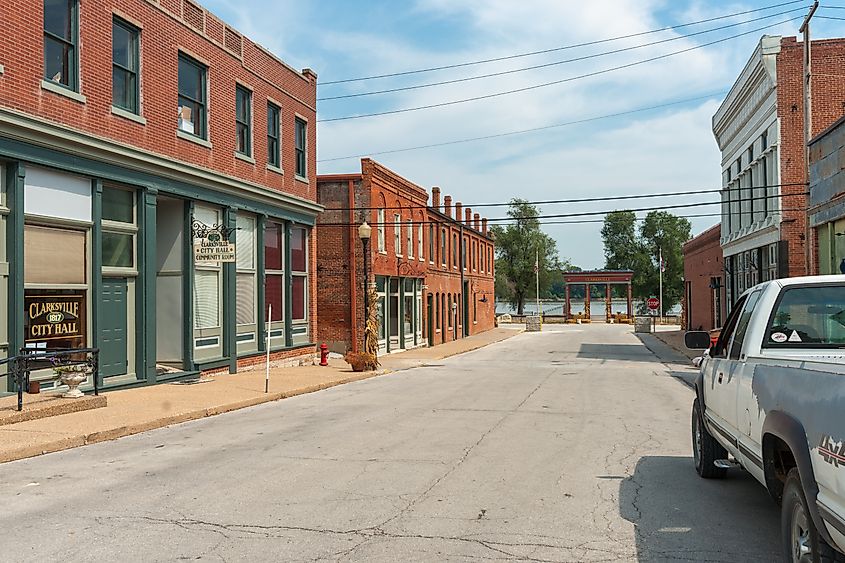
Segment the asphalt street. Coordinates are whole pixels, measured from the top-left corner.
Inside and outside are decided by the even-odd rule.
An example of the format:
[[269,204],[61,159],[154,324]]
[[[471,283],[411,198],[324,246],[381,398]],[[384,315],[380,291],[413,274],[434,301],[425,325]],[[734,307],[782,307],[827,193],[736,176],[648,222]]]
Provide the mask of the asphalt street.
[[724,481],[701,481],[692,466],[689,423],[693,391],[676,376],[688,368],[664,364],[624,326],[550,326],[543,333],[523,334],[483,349],[427,366],[101,444],[0,465],[0,525],[4,532],[0,561],[464,561],[487,560],[566,561],[777,561],[778,511],[762,486],[737,469]]

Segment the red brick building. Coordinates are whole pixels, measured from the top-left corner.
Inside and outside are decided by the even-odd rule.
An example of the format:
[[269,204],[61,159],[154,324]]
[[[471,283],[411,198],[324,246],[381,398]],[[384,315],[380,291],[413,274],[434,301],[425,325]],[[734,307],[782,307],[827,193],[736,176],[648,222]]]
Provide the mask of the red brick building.
[[724,316],[724,276],[722,250],[720,245],[721,225],[716,225],[683,244],[685,290],[684,295],[684,307],[687,330],[710,330],[721,326]]
[[[807,174],[805,164],[805,142],[803,88],[803,44],[794,37],[764,36],[713,119],[713,131],[722,153],[723,186],[721,243],[726,277],[726,301],[729,306],[746,289],[762,281],[775,278],[803,275],[817,271],[814,261],[815,236],[807,227]],[[812,134],[823,131],[841,116],[845,95],[845,77],[841,71],[845,63],[845,38],[812,41]]]
[[[315,138],[316,75],[308,69],[298,72],[190,0],[137,1],[133,0],[46,1],[27,4],[0,3],[0,17],[9,31],[0,40],[0,196],[7,211],[0,219],[0,264],[10,272],[0,278],[0,293],[8,296],[8,315],[0,321],[0,339],[6,351],[22,347],[99,346],[105,387],[150,383],[216,369],[230,369],[259,360],[264,350],[266,310],[274,307],[269,342],[276,358],[311,355],[316,324],[315,239],[309,234],[317,216]],[[79,313],[73,334],[55,340],[44,336],[40,319],[28,317],[28,303],[71,302]],[[218,253],[208,250],[218,238],[224,242]]]
[[455,206],[461,217],[452,214],[451,197],[444,211],[439,209],[439,188],[433,188],[433,206],[427,208],[428,194],[425,190],[371,159],[361,159],[361,173],[319,176],[317,182],[318,201],[326,209],[318,218],[318,339],[337,352],[360,348],[363,341],[364,248],[357,229],[365,221],[373,227],[367,255],[369,280],[378,294],[380,349],[384,352],[435,344],[487,330],[494,325],[493,292],[492,242],[479,216]]

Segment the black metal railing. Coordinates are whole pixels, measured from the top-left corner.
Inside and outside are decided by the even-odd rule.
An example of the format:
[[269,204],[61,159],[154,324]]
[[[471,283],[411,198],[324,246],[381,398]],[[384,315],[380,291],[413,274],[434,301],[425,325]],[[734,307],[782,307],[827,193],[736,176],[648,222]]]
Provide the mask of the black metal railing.
[[14,378],[17,394],[17,410],[22,411],[24,390],[28,389],[29,385],[31,372],[35,370],[77,366],[85,366],[89,368],[93,379],[93,387],[94,395],[99,395],[99,348],[59,349],[38,349],[22,348],[18,355],[0,359],[0,366],[6,366],[8,376]]

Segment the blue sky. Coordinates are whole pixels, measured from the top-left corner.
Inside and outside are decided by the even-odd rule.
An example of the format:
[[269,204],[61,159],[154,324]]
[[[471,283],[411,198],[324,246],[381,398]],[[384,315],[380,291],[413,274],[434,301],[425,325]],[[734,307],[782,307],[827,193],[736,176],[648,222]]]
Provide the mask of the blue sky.
[[[318,120],[434,104],[559,80],[635,62],[770,25],[767,30],[622,70],[510,95],[434,109],[318,124],[318,173],[359,172],[359,158],[331,159],[366,154],[427,189],[435,185],[468,206],[520,197],[533,201],[711,189],[720,187],[720,156],[711,132],[711,117],[764,33],[796,36],[801,19],[780,23],[807,13],[809,0],[725,20],[597,45],[469,67],[403,77],[318,87],[319,98],[463,78],[565,60],[666,39],[673,41],[595,58],[491,78],[382,95],[318,102]],[[379,1],[205,0],[203,5],[296,68],[310,68],[318,72],[320,83],[500,57],[647,31],[781,3],[785,0],[742,2],[638,0],[607,0],[589,3],[566,0],[447,0]],[[604,266],[599,223],[543,226],[558,242],[559,255],[586,269]],[[697,101],[580,124],[462,144],[388,154],[378,152],[541,127],[690,99]],[[544,215],[612,210],[622,203],[542,205]],[[845,21],[817,19],[813,26],[814,38],[845,35]],[[717,201],[714,194],[633,202],[637,206]],[[680,36],[767,15],[773,17],[690,38]],[[691,218],[694,235],[718,222],[718,217]],[[718,206],[677,210],[679,214],[718,213]],[[483,216],[502,217],[503,208],[475,208]],[[822,8],[816,15],[845,17],[845,10]],[[822,1],[822,6],[845,6],[845,0]]]

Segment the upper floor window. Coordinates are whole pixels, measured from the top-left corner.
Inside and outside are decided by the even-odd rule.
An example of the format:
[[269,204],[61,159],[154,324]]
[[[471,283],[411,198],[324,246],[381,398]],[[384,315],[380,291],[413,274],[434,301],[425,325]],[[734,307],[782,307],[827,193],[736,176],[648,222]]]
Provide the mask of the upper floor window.
[[307,177],[306,155],[307,153],[307,123],[303,120],[299,118],[296,118],[295,123],[295,147],[296,165],[295,174],[303,178]]
[[429,227],[429,262],[434,264],[435,256],[435,228],[434,224],[430,224]]
[[382,253],[386,251],[385,230],[385,210],[380,208],[377,212],[377,237],[378,251]]
[[180,53],[178,63],[178,104],[179,130],[192,134],[205,139],[207,135],[206,130],[206,86],[207,68],[200,63]]
[[441,228],[440,241],[440,251],[441,265],[445,267],[447,264],[447,234],[445,228]]
[[394,214],[394,249],[397,256],[402,256],[401,235],[401,229],[402,225],[401,220],[401,216],[398,214]]
[[75,91],[78,87],[77,51],[78,33],[78,0],[43,0],[44,47],[44,78],[67,87]]
[[424,258],[424,229],[423,224],[421,221],[418,225],[417,239],[418,249],[418,259],[423,262]]
[[406,232],[407,244],[407,254],[409,258],[413,258],[414,256],[413,226],[413,221],[410,217],[407,221],[407,228]]
[[269,165],[279,168],[281,167],[280,154],[280,108],[272,103],[268,103],[267,116],[267,120],[268,154],[267,161]]
[[136,114],[140,114],[139,105],[139,62],[140,58],[139,43],[140,30],[118,18],[113,19],[112,42],[113,70],[112,74],[113,82],[113,106]]
[[252,95],[251,91],[242,86],[236,85],[236,126],[237,152],[249,156],[252,154],[251,141],[252,137],[251,128],[252,117],[251,116],[251,99]]

